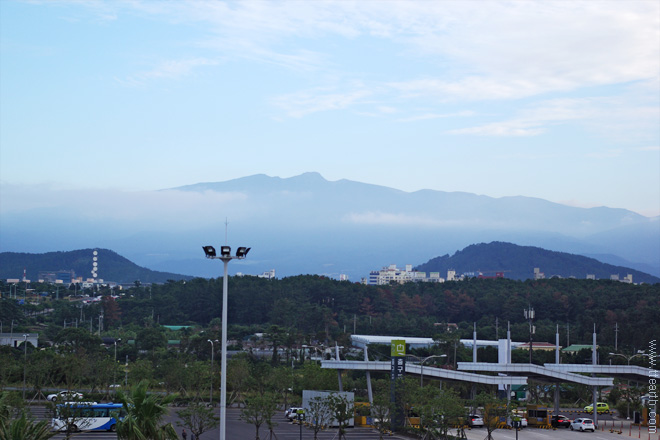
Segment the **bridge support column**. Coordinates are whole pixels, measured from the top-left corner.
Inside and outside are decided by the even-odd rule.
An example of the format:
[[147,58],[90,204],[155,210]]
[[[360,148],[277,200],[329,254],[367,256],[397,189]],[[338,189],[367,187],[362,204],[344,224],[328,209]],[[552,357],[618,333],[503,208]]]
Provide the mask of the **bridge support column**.
[[366,371],[367,388],[368,394],[368,398],[371,405],[373,405],[373,396],[371,380],[370,372],[368,371]]
[[337,370],[338,378],[338,383],[339,391],[342,392],[343,392],[342,372],[342,371],[344,371],[339,369]]
[[[368,397],[370,404],[373,405],[373,397],[371,380],[370,371],[366,369],[366,377],[367,383]],[[364,361],[368,363],[368,351],[367,346],[365,343],[364,350]]]

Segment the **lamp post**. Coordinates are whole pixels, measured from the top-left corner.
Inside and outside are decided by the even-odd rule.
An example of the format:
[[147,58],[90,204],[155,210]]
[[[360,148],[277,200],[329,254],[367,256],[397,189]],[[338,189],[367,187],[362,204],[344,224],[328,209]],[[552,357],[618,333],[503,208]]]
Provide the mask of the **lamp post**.
[[524,317],[528,320],[529,326],[529,363],[532,364],[533,346],[533,335],[535,332],[535,327],[533,324],[533,322],[535,315],[534,309],[533,309],[530,304],[529,308],[524,310]]
[[441,355],[432,355],[425,358],[420,362],[420,387],[423,387],[423,370],[424,362],[429,359],[434,358],[445,358],[447,357],[446,353]]
[[27,354],[27,340],[28,334],[23,334],[24,340],[24,358],[23,379],[23,391],[22,396],[23,394],[23,400],[25,400],[26,379],[26,374]]
[[213,341],[213,340],[208,339],[208,341],[211,345],[211,375],[210,396],[210,401],[209,403],[212,407],[213,389],[213,380],[214,352],[214,342],[218,342],[217,340]]
[[[113,376],[113,385],[116,385],[116,373],[117,353],[117,343],[121,341],[121,338],[119,338],[114,340],[114,357]],[[116,387],[114,387],[115,389],[114,393],[116,394]]]
[[231,256],[231,248],[228,246],[221,246],[220,255],[218,256],[213,246],[203,246],[206,258],[213,259],[220,259],[224,264],[223,288],[222,309],[221,364],[221,385],[220,408],[220,423],[219,436],[220,440],[226,440],[225,434],[226,432],[226,378],[227,374],[226,370],[227,358],[227,318],[228,296],[228,263],[233,259],[245,259],[251,248],[241,247],[238,248],[235,256]]
[[423,359],[418,356],[411,354],[406,354],[406,357],[412,357],[416,358],[419,362],[420,366],[420,387],[424,386],[423,385],[423,365],[426,360],[433,358],[446,358],[447,356],[446,354],[438,355],[431,355]]
[[[650,357],[647,353],[639,353],[632,355],[627,355],[616,353],[609,352],[609,356],[618,356],[622,357],[627,360],[627,365],[630,366],[630,361],[634,358],[639,356],[641,357],[645,356]],[[627,385],[627,394],[626,398],[627,404],[627,419],[630,419],[630,380],[628,380]],[[596,411],[596,409],[593,410]]]

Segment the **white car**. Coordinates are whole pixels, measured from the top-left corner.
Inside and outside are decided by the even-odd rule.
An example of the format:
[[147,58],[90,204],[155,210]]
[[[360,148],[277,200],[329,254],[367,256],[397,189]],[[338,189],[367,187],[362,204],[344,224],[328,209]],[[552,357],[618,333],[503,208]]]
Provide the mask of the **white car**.
[[589,431],[595,432],[595,427],[594,423],[592,419],[584,418],[578,418],[573,421],[570,426],[570,430]]
[[297,407],[291,407],[287,409],[284,414],[285,418],[292,420],[295,416],[297,412],[298,409],[301,409]]
[[82,394],[74,391],[69,391],[65,390],[57,393],[47,395],[47,400],[55,402],[56,401],[75,401],[80,400],[84,397]]
[[484,425],[484,421],[482,417],[478,415],[468,415],[467,420],[468,425],[471,427],[483,427]]

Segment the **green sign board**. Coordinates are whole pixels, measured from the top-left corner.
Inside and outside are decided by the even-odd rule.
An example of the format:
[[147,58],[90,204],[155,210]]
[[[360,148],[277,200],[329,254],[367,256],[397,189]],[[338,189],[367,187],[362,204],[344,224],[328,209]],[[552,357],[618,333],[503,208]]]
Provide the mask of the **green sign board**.
[[405,346],[405,340],[392,340],[391,343],[391,356],[394,357],[405,357],[406,353]]

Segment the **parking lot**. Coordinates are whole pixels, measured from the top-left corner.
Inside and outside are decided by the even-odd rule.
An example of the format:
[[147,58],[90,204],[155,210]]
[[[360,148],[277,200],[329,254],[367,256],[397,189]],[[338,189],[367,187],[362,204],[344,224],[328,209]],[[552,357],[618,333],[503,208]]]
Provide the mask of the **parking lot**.
[[[227,440],[247,440],[255,438],[255,427],[240,419],[240,409],[228,408],[227,413],[226,436]],[[313,432],[309,429],[289,422],[284,418],[283,412],[277,412],[274,417],[274,421],[279,424],[273,429],[278,440],[299,440],[302,434],[302,439],[313,439]],[[350,428],[346,437],[351,439],[362,440],[377,440],[379,436],[376,430],[368,428]],[[116,434],[109,432],[84,432],[76,434],[74,438],[78,440],[116,440]],[[44,420],[49,419],[46,412],[46,408],[42,406],[31,407],[31,412],[37,419]],[[337,436],[337,429],[331,429],[326,431],[319,432],[318,440],[331,440]],[[170,415],[166,420],[174,425],[180,436],[182,429],[175,424],[178,420],[175,408],[170,408]],[[217,440],[220,436],[217,428],[203,434],[199,440]],[[268,432],[266,426],[261,426],[259,435],[263,439],[268,438]],[[58,434],[52,439],[60,440],[65,438],[65,434]],[[405,439],[407,438],[396,435],[386,437],[392,439]],[[192,439],[189,434],[188,440]]]
[[[619,439],[660,440],[660,435],[649,432],[648,428],[642,428],[631,425],[630,421],[620,420],[608,414],[599,415],[598,429],[594,433],[588,432],[578,432],[563,428],[548,430],[549,429],[526,428],[517,432],[511,429],[498,429],[493,432],[493,440],[612,440]],[[253,425],[247,423],[240,419],[240,410],[235,408],[227,408],[227,440],[247,440],[255,438],[255,429]],[[274,421],[278,424],[274,430],[277,440],[313,439],[313,433],[310,429],[287,421],[279,411],[274,417]],[[376,440],[380,437],[374,429],[366,428],[350,428],[347,433],[347,438],[359,440]],[[117,438],[115,433],[107,432],[85,432],[74,435],[77,440],[113,440]],[[487,436],[487,430],[482,428],[464,430],[468,440],[484,440]],[[37,419],[44,420],[48,419],[45,406],[36,406],[31,408],[31,412]],[[318,438],[322,440],[331,440],[337,437],[337,429],[330,429],[319,433]],[[199,440],[217,440],[220,436],[217,428],[203,434]],[[172,408],[167,421],[173,423],[180,436],[182,429],[176,425],[178,418],[176,414],[176,409]],[[572,419],[579,417],[592,417],[585,413],[567,410],[566,414]],[[268,438],[268,429],[262,426],[260,430],[260,438]],[[387,439],[408,439],[409,437],[398,435],[388,435]],[[64,434],[58,434],[52,439],[60,440],[65,438]]]

